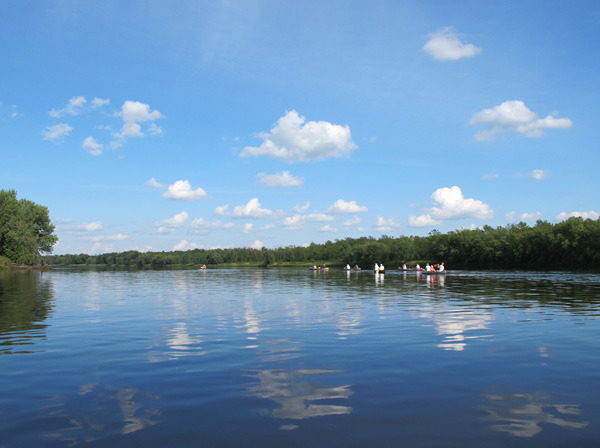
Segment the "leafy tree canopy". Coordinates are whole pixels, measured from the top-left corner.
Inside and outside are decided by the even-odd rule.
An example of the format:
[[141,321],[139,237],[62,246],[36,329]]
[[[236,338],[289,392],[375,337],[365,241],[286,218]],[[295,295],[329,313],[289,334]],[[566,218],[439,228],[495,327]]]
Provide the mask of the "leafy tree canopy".
[[50,222],[48,208],[25,199],[17,200],[17,193],[13,190],[0,190],[0,256],[4,256],[14,263],[33,265],[42,253],[50,253],[59,238],[53,234],[55,226]]

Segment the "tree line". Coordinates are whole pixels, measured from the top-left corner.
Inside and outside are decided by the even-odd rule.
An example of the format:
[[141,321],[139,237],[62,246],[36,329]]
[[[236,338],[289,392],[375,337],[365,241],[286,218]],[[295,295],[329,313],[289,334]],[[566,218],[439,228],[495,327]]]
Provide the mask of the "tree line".
[[40,261],[41,254],[51,252],[58,238],[53,234],[55,227],[50,220],[47,207],[35,203],[25,199],[17,199],[17,194],[15,190],[0,190],[0,257],[8,260],[13,263],[27,265],[33,265]]
[[377,239],[373,237],[349,238],[304,246],[292,246],[269,249],[236,248],[232,249],[196,249],[185,251],[159,252],[144,252],[132,251],[94,255],[52,255],[44,257],[47,264],[60,266],[71,265],[93,265],[143,267],[242,265],[255,266],[304,266],[316,264],[360,266],[364,269],[370,268],[376,263],[384,263],[389,270],[405,264],[445,262],[451,269],[460,268],[534,268],[543,269],[566,268],[600,268],[600,221],[575,217],[555,224],[540,220],[532,227],[523,222],[496,228],[485,226],[480,229],[460,229],[443,234],[434,230],[426,237],[410,236],[391,237],[385,235]]

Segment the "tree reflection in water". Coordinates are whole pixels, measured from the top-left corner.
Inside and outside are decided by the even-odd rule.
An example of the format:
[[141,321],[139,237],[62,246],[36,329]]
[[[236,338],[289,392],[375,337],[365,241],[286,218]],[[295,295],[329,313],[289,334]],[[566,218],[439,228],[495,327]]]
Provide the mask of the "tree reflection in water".
[[489,394],[482,396],[486,401],[484,408],[489,415],[482,420],[499,423],[491,425],[492,430],[509,433],[518,437],[532,437],[543,430],[541,424],[550,424],[577,429],[586,427],[589,422],[579,422],[568,420],[563,417],[581,415],[580,405],[554,404],[548,402],[553,398],[548,393],[541,392],[529,394],[522,394],[516,393],[503,395]]

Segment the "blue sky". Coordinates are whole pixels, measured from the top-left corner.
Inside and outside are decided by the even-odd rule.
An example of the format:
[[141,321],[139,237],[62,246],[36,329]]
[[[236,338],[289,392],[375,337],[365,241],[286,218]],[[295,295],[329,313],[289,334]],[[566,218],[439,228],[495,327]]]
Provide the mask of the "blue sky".
[[16,189],[19,196],[47,206],[60,239],[54,253],[97,253],[135,249],[140,251],[224,247],[277,247],[363,236],[426,235],[434,229],[443,232],[486,225],[503,226],[512,222],[559,221],[569,216],[599,217],[598,109],[600,102],[600,3],[596,1],[283,1],[56,1],[4,1],[0,6],[0,189]]

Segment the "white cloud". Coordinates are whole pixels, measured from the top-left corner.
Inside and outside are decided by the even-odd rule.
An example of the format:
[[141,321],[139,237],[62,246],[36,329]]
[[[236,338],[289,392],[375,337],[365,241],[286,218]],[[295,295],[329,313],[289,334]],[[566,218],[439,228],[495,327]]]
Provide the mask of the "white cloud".
[[334,216],[322,213],[313,213],[306,215],[302,216],[302,220],[304,221],[321,222],[325,222],[334,221],[335,217]]
[[65,108],[61,109],[53,109],[47,113],[54,118],[59,118],[65,115],[70,115],[74,116],[79,114],[82,112],[87,101],[84,96],[80,96],[71,98]]
[[437,60],[452,61],[481,54],[482,49],[470,44],[462,43],[457,34],[452,27],[448,27],[429,35],[430,39],[424,46],[424,50]]
[[158,233],[166,233],[171,232],[180,227],[184,225],[187,220],[188,216],[187,212],[183,211],[181,213],[177,214],[170,218],[166,220],[158,222],[154,225],[158,227]]
[[547,175],[547,172],[546,172],[542,170],[533,170],[530,174],[531,177],[536,180],[540,180],[544,179]]
[[431,196],[434,207],[425,210],[421,216],[409,216],[409,225],[412,227],[421,227],[440,224],[442,220],[468,218],[487,219],[493,217],[494,213],[488,205],[479,200],[468,198],[464,198],[462,191],[457,185],[450,188],[446,187],[436,190]]
[[229,207],[229,205],[222,205],[224,206],[219,206],[215,207],[215,209],[213,213],[216,215],[221,215],[221,216],[225,215]]
[[439,225],[443,222],[434,219],[428,214],[418,216],[412,215],[409,216],[409,227],[423,227]]
[[285,217],[282,223],[282,227],[288,230],[298,230],[302,228],[303,228],[304,223],[302,219],[301,215],[297,214],[292,217]]
[[162,189],[166,187],[166,185],[160,183],[159,184],[155,178],[151,178],[146,182],[146,186],[147,185],[154,188]]
[[95,155],[93,156],[101,155],[102,151],[103,145],[97,143],[93,137],[89,136],[84,141],[82,145],[82,148],[86,149],[90,155]]
[[588,219],[597,220],[600,218],[600,213],[593,211],[587,211],[583,212],[573,211],[575,212],[568,213],[564,212],[560,213],[557,217],[558,220],[563,221],[568,219],[572,217],[580,217],[584,219]]
[[357,147],[352,140],[351,132],[349,126],[336,125],[325,121],[312,121],[308,122],[293,109],[278,120],[277,124],[272,128],[270,133],[260,132],[259,136],[265,141],[258,147],[245,147],[241,154],[243,156],[269,156],[283,159],[289,162],[305,162],[315,160],[320,160],[332,157],[346,157]]
[[326,210],[327,212],[334,213],[356,213],[367,212],[368,208],[365,206],[359,206],[356,201],[346,201],[342,199],[339,199]]
[[204,199],[208,194],[201,188],[197,188],[196,190],[192,190],[192,188],[188,180],[180,180],[169,186],[168,187],[167,191],[161,196],[166,199],[183,200],[191,201]]
[[92,102],[92,108],[94,109],[102,107],[111,103],[109,99],[103,99],[95,97]]
[[354,217],[347,220],[342,224],[347,227],[355,226],[359,224],[361,220],[360,219],[358,216],[354,216]]
[[[150,111],[150,105],[135,101],[128,101],[130,100],[124,102],[121,111],[116,114],[122,118],[124,122],[120,132],[113,135],[123,140],[133,137],[141,137],[144,135],[142,131],[140,123],[157,120],[165,117],[157,110]],[[151,125],[149,131],[153,133],[157,133],[157,127]]]
[[375,225],[375,229],[380,232],[387,231],[392,231],[400,227],[400,224],[396,222],[393,218],[386,219],[382,216],[378,216],[377,221]]
[[505,220],[510,223],[519,222],[532,222],[543,218],[543,213],[538,211],[533,213],[523,213],[517,216],[515,212],[513,211],[505,214]]
[[304,178],[296,177],[291,175],[289,171],[283,171],[283,172],[275,174],[270,175],[265,173],[259,173],[257,176],[261,183],[269,187],[299,187],[303,186]]
[[185,239],[174,245],[173,250],[177,251],[181,251],[191,249],[199,248],[201,246],[199,246],[195,243],[193,243],[189,242]]
[[129,238],[129,236],[124,234],[119,233],[117,234],[111,235],[107,235],[88,237],[80,237],[79,239],[83,240],[96,242],[113,241],[120,241],[125,240]]
[[246,223],[242,229],[241,232],[245,234],[247,234],[253,231],[254,227],[254,224],[250,223]]
[[334,233],[338,232],[338,229],[330,225],[325,225],[316,229],[321,232],[330,232]]
[[257,240],[255,240],[253,244],[250,247],[250,248],[258,250],[262,249],[264,246],[264,245],[261,241]]
[[520,133],[530,137],[540,137],[545,129],[569,128],[573,122],[567,118],[561,119],[555,118],[551,115],[543,119],[538,119],[536,114],[532,111],[521,101],[510,100],[492,108],[483,110],[475,114],[470,121],[470,125],[475,126],[482,125],[490,127],[488,129],[478,132],[474,137],[480,141],[492,140],[498,133],[511,131]]
[[232,213],[232,216],[237,217],[265,218],[270,217],[274,214],[272,210],[262,208],[258,198],[252,198],[246,205],[240,206],[235,206]]
[[488,173],[490,174],[486,174],[482,177],[483,179],[484,180],[495,180],[499,178],[499,174],[493,173]]
[[98,222],[91,222],[83,225],[79,227],[80,230],[89,231],[95,231],[102,230],[102,226],[101,222],[97,221]]
[[60,123],[52,126],[48,126],[45,130],[42,131],[43,139],[51,141],[60,141],[64,137],[69,135],[73,128],[67,124],[63,123]]
[[303,205],[298,204],[294,207],[293,211],[297,212],[298,213],[303,213],[309,209],[311,203],[312,202],[308,201]]
[[229,229],[235,226],[231,223],[226,223],[224,224],[220,221],[207,221],[203,218],[200,218],[193,220],[190,226],[190,233],[200,233],[204,234],[209,232],[213,230],[224,229]]

